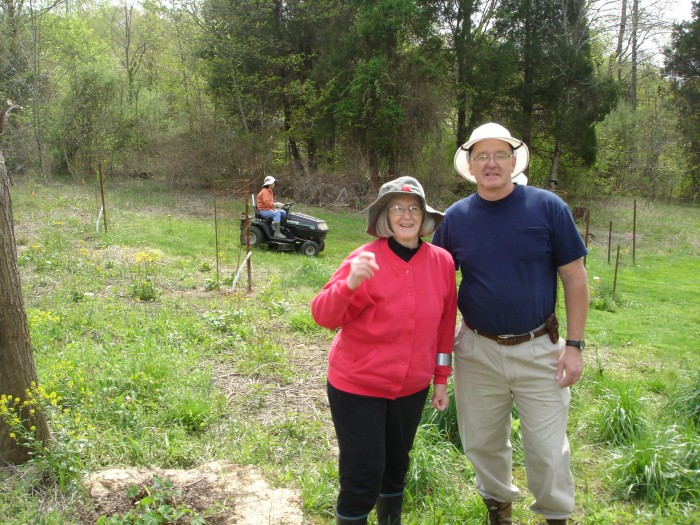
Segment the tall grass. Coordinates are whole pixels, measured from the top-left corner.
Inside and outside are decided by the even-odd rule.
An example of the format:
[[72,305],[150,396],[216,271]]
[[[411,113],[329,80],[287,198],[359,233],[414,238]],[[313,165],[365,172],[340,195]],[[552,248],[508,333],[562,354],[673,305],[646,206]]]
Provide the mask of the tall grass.
[[595,419],[595,433],[601,442],[613,446],[619,446],[628,444],[644,436],[647,429],[647,422],[643,412],[644,400],[640,397],[640,392],[628,383],[621,382],[615,386],[603,396],[602,405]]
[[700,497],[700,471],[698,467],[700,458],[696,439],[681,428],[671,427],[650,436],[643,436],[621,449],[613,452],[613,469],[611,475],[612,484],[618,490],[621,497],[641,500],[662,506],[668,503],[688,502],[697,503]]

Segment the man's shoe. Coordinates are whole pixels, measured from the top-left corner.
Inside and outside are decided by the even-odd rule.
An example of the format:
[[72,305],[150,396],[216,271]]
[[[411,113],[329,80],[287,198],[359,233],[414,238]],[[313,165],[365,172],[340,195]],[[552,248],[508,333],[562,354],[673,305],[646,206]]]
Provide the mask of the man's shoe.
[[512,502],[502,502],[492,499],[482,498],[488,510],[489,525],[512,525]]

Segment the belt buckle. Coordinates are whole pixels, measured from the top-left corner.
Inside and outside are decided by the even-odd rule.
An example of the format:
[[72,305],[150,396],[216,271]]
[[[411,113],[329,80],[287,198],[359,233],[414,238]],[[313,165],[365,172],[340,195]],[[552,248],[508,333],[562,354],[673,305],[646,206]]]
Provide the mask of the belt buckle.
[[508,343],[514,336],[503,335],[499,335],[495,337],[497,338],[496,342],[499,344],[504,345],[508,345]]

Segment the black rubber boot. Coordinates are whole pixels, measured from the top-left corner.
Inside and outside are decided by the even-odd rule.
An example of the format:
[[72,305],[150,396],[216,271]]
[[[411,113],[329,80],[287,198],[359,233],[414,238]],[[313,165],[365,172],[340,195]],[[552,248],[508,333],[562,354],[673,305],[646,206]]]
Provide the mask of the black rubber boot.
[[546,520],[548,525],[567,525],[567,519],[548,519]]
[[377,521],[378,525],[401,525],[402,504],[403,500],[403,494],[388,497],[380,495],[376,504]]
[[499,502],[498,500],[482,498],[488,510],[489,525],[512,525],[512,502]]
[[367,525],[367,517],[352,519],[344,518],[336,515],[336,525]]

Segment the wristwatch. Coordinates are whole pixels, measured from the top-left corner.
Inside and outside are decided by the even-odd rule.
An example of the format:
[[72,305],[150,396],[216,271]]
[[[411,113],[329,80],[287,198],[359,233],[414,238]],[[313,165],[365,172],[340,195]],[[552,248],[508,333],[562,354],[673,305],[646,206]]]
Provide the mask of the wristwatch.
[[574,347],[582,351],[585,349],[585,342],[583,339],[579,340],[569,340],[567,339],[565,343],[566,346],[569,346]]

